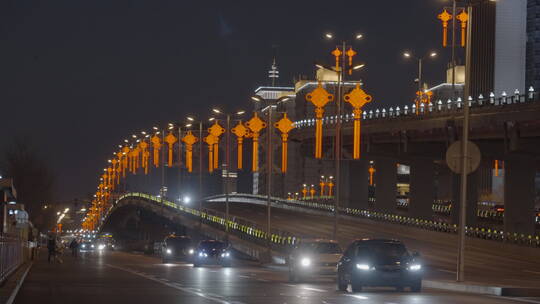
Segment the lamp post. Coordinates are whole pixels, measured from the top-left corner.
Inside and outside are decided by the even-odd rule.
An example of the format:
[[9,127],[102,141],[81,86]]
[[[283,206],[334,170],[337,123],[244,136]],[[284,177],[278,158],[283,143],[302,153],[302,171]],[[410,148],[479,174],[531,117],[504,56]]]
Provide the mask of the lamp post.
[[405,51],[404,53],[403,51],[403,56],[408,59],[408,58],[412,58],[417,60],[418,62],[418,92],[423,92],[422,85],[422,79],[423,67],[422,65],[424,60],[428,58],[433,58],[437,57],[437,53],[434,51],[429,52],[429,53],[422,57],[417,57],[413,55],[414,54],[409,51]]
[[[341,68],[330,68],[320,65],[316,65],[320,68],[323,68],[334,71],[338,74],[338,84],[336,106],[336,114],[337,118],[335,130],[335,165],[336,185],[334,205],[334,214],[333,239],[337,239],[338,228],[339,206],[341,181],[340,183],[341,175],[341,162],[342,156],[341,129],[342,125],[341,114],[342,116],[343,88],[344,75],[345,66],[347,41],[343,40],[340,47],[341,49],[341,61],[342,63]],[[325,33],[325,39],[332,40],[335,36],[331,33]],[[351,70],[357,70],[363,68],[364,64],[353,66]],[[363,34],[357,34],[354,36],[355,40],[359,40],[363,38]]]
[[230,176],[230,132],[230,124],[231,116],[235,115],[239,116],[244,114],[246,111],[240,110],[233,114],[221,112],[219,109],[215,108],[211,110],[216,114],[226,116],[226,155],[225,170],[226,174],[225,181],[225,195],[226,217],[226,221],[225,230],[226,234],[225,237],[228,242],[229,236],[229,206]]
[[267,175],[267,179],[266,183],[267,189],[267,225],[266,229],[268,257],[270,260],[271,256],[271,193],[272,171],[272,148],[271,144],[272,140],[273,128],[274,128],[272,120],[273,111],[273,107],[277,106],[280,102],[285,102],[291,99],[289,96],[283,96],[279,98],[272,102],[273,104],[269,101],[258,95],[255,95],[250,98],[254,101],[263,102],[267,104],[268,111],[267,113],[268,117],[267,122],[267,145],[266,149],[267,155],[266,161]]

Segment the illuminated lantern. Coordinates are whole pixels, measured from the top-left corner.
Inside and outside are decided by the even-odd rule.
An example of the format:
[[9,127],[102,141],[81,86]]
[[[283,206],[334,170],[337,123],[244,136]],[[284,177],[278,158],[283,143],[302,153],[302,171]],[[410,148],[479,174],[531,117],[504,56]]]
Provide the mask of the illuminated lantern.
[[144,140],[142,140],[139,144],[138,146],[141,152],[141,166],[144,170],[145,175],[148,174],[149,162],[148,164],[149,160],[148,143]]
[[216,169],[218,168],[219,160],[219,145],[218,147],[219,142],[219,138],[225,131],[225,129],[219,125],[217,121],[216,121],[214,125],[211,126],[208,130],[209,134],[215,137],[214,141],[213,154],[214,152],[213,163],[213,168]]
[[188,131],[186,135],[182,138],[182,140],[186,145],[186,165],[188,172],[192,173],[193,167],[193,160],[192,162],[193,156],[193,145],[198,142],[198,138],[193,135],[192,131]]
[[302,191],[301,190],[303,197],[304,201],[307,197],[308,189],[307,191],[307,187],[308,186],[304,185]]
[[333,190],[334,184],[332,180],[331,179],[328,183],[328,190],[329,188],[328,194],[331,198],[333,194]]
[[115,187],[113,185],[113,169],[109,166],[107,169],[107,175],[108,179],[107,182],[109,187],[111,188]]
[[232,133],[237,136],[237,168],[241,170],[243,167],[243,141],[245,136],[246,138],[250,130],[241,122],[239,122],[236,126],[231,129]]
[[161,148],[161,141],[160,137],[155,134],[151,139],[152,146],[153,150],[153,163],[156,168],[159,167],[159,152]]
[[266,127],[266,123],[258,117],[257,113],[255,112],[253,117],[248,121],[246,122],[246,126],[252,131],[251,135],[253,139],[252,160],[252,171],[254,172],[258,172],[258,148],[259,144],[258,142],[260,134],[260,131]]
[[442,21],[443,29],[443,47],[446,47],[447,45],[448,25],[448,21],[452,19],[453,16],[447,12],[446,8],[442,13],[438,15],[438,19]]
[[373,186],[374,182],[373,184],[373,176],[376,170],[375,169],[373,166],[370,166],[368,170],[369,174],[369,182],[370,186]]
[[128,146],[124,146],[122,149],[122,175],[125,179],[126,175],[126,170],[128,167],[128,155],[130,151],[130,149]]
[[306,95],[306,100],[311,102],[315,106],[316,122],[315,147],[315,158],[322,159],[322,120],[324,112],[324,106],[329,102],[333,101],[334,95],[327,92],[322,86],[320,81],[316,89]]
[[457,18],[460,22],[461,34],[461,46],[464,47],[465,47],[466,41],[466,29],[469,17],[467,13],[466,13],[464,9],[461,13],[456,16],[456,20]]
[[335,67],[337,71],[339,68],[339,61],[342,54],[343,54],[341,50],[339,50],[336,46],[336,49],[331,52],[332,56],[333,54],[335,58]]
[[360,88],[360,84],[357,84],[355,88],[349,93],[344,95],[344,100],[350,104],[353,108],[354,119],[353,138],[353,159],[360,159],[361,131],[361,127],[362,107],[367,103],[372,102],[372,96],[368,95]]
[[324,195],[324,191],[326,184],[322,179],[319,184],[320,188],[320,196],[323,197]]
[[347,50],[346,54],[348,58],[349,71],[348,69],[349,76],[350,75],[352,75],[352,67],[353,57],[358,53],[351,48],[353,47],[350,47],[349,50]]
[[172,167],[173,161],[173,145],[177,142],[177,138],[174,136],[172,132],[168,132],[170,133],[165,137],[165,141],[168,145],[168,167]]
[[295,128],[295,127],[292,121],[288,118],[286,112],[285,114],[284,112],[282,120],[281,118],[276,124],[275,122],[275,127],[281,132],[282,146],[282,163],[281,170],[282,174],[287,172],[287,167],[288,159],[287,161],[288,134],[291,130]]
[[311,200],[312,198],[313,200],[316,191],[314,185],[312,185],[310,189]]
[[114,158],[111,160],[112,168],[112,172],[113,186],[113,190],[115,185],[116,183],[117,185],[118,171],[119,173],[117,166],[118,162],[116,158]]
[[215,167],[214,164],[213,158],[215,154],[214,152],[214,148],[216,145],[218,141],[218,139],[214,136],[212,134],[208,134],[208,136],[204,137],[203,140],[208,146],[208,162],[209,160],[208,166],[208,170],[211,174],[213,172]]

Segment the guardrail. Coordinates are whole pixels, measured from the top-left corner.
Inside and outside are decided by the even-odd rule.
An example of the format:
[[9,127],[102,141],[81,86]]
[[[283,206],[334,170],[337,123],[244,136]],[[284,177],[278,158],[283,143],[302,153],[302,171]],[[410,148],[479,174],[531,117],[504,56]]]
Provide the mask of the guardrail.
[[[362,113],[361,120],[388,119],[394,119],[402,117],[417,117],[421,120],[423,116],[430,115],[437,115],[437,113],[446,114],[454,114],[463,110],[464,101],[460,98],[453,100],[449,99],[446,101],[438,100],[427,104],[421,103],[418,110],[414,104],[410,108],[406,105],[402,108],[399,106],[366,111]],[[485,97],[481,95],[476,98],[469,97],[468,101],[472,111],[481,108],[500,108],[520,104],[539,102],[539,95],[531,86],[526,94],[521,94],[517,89],[512,96],[503,91],[498,98],[492,93]],[[297,129],[315,126],[315,118],[307,118],[294,122]],[[323,125],[331,125],[337,123],[337,115],[332,116],[326,116],[322,118]],[[341,115],[341,121],[345,123],[354,121],[354,113]]]
[[0,235],[0,284],[2,284],[10,274],[14,271],[21,265],[23,261],[22,248],[22,243],[18,238],[4,235]]
[[301,238],[281,229],[272,229],[270,235],[268,236],[265,229],[254,222],[240,217],[234,217],[230,216],[229,221],[226,221],[225,215],[221,212],[204,208],[200,213],[199,210],[175,203],[174,201],[144,193],[138,192],[123,194],[118,199],[107,212],[103,222],[105,222],[116,204],[121,200],[131,197],[135,197],[142,198],[154,203],[162,205],[194,219],[200,220],[207,225],[224,230],[228,226],[230,233],[235,235],[242,239],[251,241],[261,245],[266,245],[269,240],[273,250],[283,251],[297,243]]
[[[374,211],[349,208],[340,208],[340,213],[349,216],[387,222],[420,228],[428,230],[450,233],[457,233],[457,225],[445,223],[440,221],[427,220],[393,214]],[[489,240],[501,241],[535,247],[540,247],[540,235],[528,235],[516,233],[511,233],[500,230],[482,227],[466,227],[466,236]],[[299,208],[308,208],[321,210],[329,212],[334,212],[334,206],[327,204],[312,202],[282,199],[282,198],[271,197],[271,202],[275,204],[283,204],[289,206],[296,206]],[[248,194],[231,194],[229,199],[238,202],[253,203],[254,200],[261,201],[266,201],[268,196]],[[223,198],[223,194],[206,198],[205,201],[217,201]]]

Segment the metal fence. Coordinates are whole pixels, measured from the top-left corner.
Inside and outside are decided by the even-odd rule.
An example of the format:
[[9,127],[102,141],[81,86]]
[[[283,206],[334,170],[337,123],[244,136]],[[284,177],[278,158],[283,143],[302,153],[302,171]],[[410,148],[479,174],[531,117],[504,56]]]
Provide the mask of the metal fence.
[[8,276],[20,266],[23,262],[22,247],[21,241],[17,237],[2,235],[0,235],[0,284],[2,284]]

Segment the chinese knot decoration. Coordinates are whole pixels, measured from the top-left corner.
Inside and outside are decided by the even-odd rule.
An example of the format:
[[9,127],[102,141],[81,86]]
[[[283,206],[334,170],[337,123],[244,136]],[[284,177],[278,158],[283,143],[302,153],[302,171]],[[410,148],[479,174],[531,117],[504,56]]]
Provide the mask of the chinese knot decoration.
[[216,121],[214,125],[213,125],[208,129],[208,133],[214,137],[213,142],[214,140],[213,153],[214,153],[213,158],[213,169],[217,169],[218,168],[219,160],[219,148],[218,146],[219,142],[219,138],[225,131],[225,129],[219,125],[217,121]]
[[334,95],[329,93],[322,86],[320,81],[316,89],[306,95],[306,100],[310,102],[315,106],[316,122],[315,145],[315,158],[322,158],[322,120],[324,112],[324,106],[329,102],[334,101]]
[[159,136],[155,135],[151,138],[151,141],[153,149],[153,163],[156,168],[159,167],[159,152],[161,148],[161,140]]
[[372,96],[368,95],[361,89],[358,83],[355,88],[349,93],[344,95],[345,102],[349,103],[353,108],[354,119],[353,146],[353,159],[360,159],[361,122],[362,112],[362,107],[367,103],[372,102]]
[[198,142],[198,138],[193,135],[192,131],[188,131],[186,135],[182,138],[182,140],[186,145],[186,165],[188,172],[192,173],[193,167],[193,160],[192,162],[193,156],[193,145]]
[[286,112],[285,114],[284,112],[282,120],[281,118],[276,124],[275,122],[275,127],[281,132],[282,146],[282,161],[281,172],[286,174],[287,170],[287,154],[288,148],[287,150],[288,144],[287,146],[288,138],[288,133],[295,127],[292,121],[288,118]]
[[214,157],[215,151],[214,149],[217,145],[219,139],[214,136],[215,135],[209,134],[207,136],[203,138],[203,140],[208,146],[208,170],[211,174],[214,170],[215,166],[214,161]]
[[241,122],[239,122],[236,126],[231,129],[231,131],[237,138],[237,168],[242,170],[243,166],[243,143],[244,137],[248,137],[249,129]]
[[442,43],[443,47],[447,47],[448,43],[447,44],[448,36],[448,24],[450,20],[456,19],[460,21],[461,41],[461,46],[465,48],[466,42],[466,33],[467,25],[469,18],[468,14],[463,10],[456,16],[452,16],[445,8],[442,13],[437,16],[438,19],[441,20],[443,28],[443,39]]
[[266,127],[266,123],[258,117],[257,113],[254,113],[254,115],[250,120],[246,122],[246,126],[251,130],[252,134],[251,134],[253,139],[252,160],[252,171],[254,172],[258,172],[258,150],[259,144],[258,142],[260,134],[260,131]]
[[173,163],[173,146],[177,141],[178,140],[171,131],[165,138],[164,140],[168,145],[168,163],[167,161],[168,167],[172,167]]

